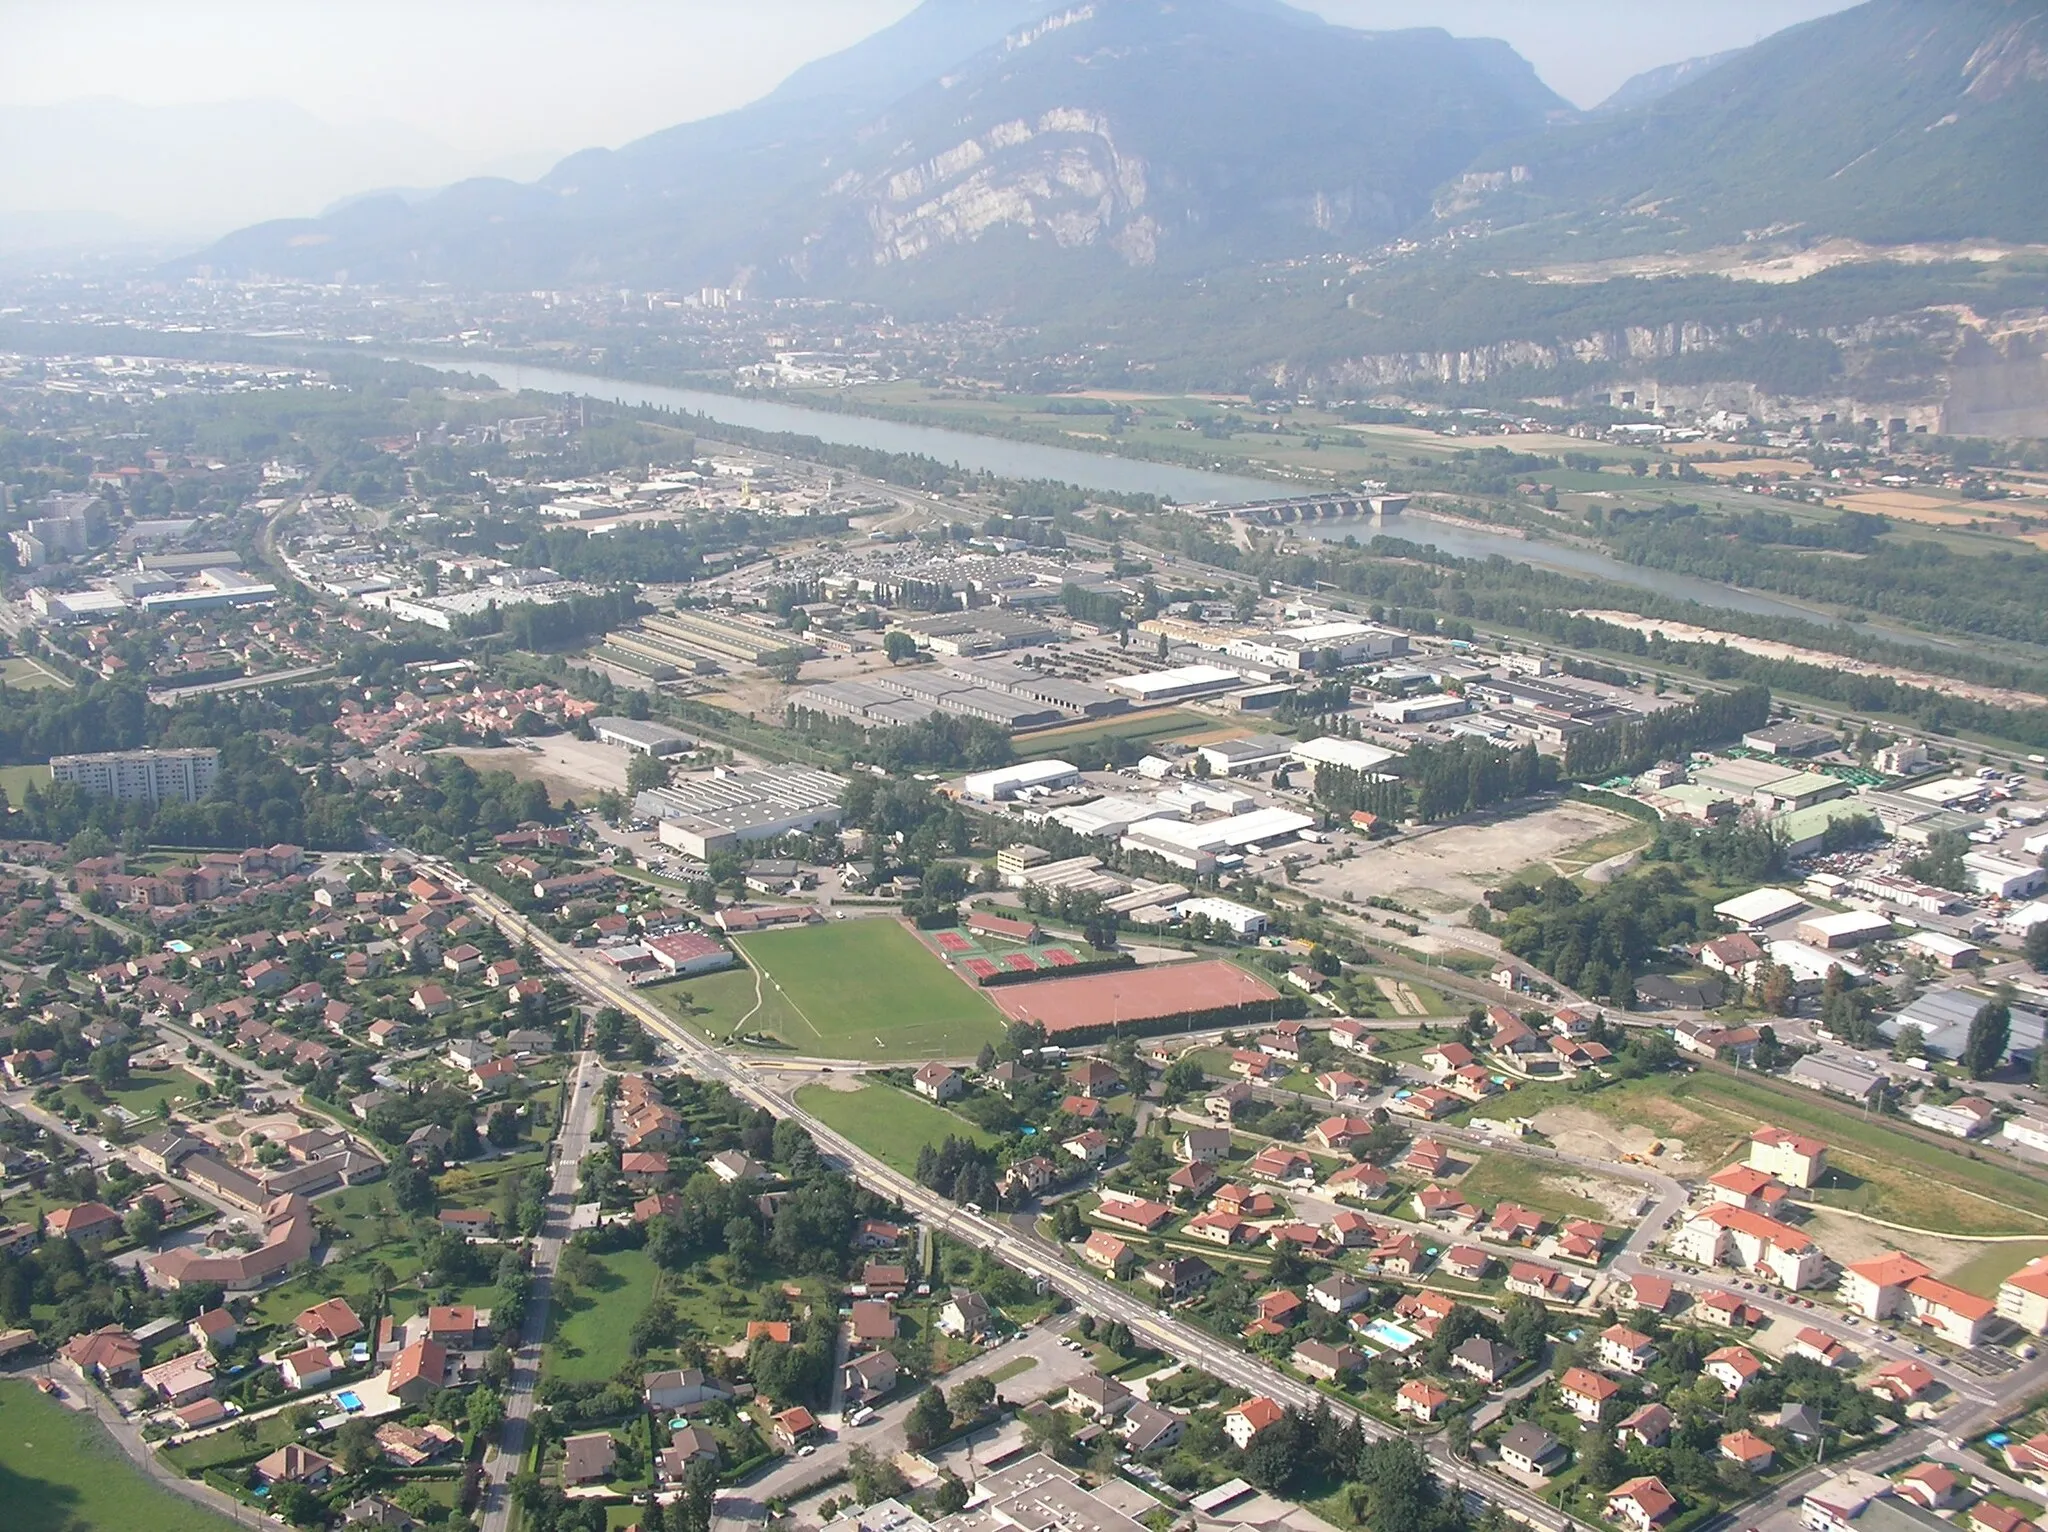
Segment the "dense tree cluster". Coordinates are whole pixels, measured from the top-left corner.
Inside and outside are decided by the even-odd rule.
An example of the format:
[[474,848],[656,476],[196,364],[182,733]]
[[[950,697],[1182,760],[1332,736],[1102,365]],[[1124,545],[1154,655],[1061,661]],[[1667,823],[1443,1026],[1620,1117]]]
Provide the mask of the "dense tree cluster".
[[1511,884],[1487,894],[1485,903],[1496,912],[1495,931],[1505,948],[1573,990],[1625,1006],[1633,1003],[1635,979],[1649,967],[1662,947],[1694,940],[1714,928],[1710,908],[1674,867],[1655,865],[1587,892],[1563,877]]
[[1772,696],[1765,686],[1746,685],[1728,693],[1706,693],[1691,703],[1665,709],[1642,717],[1574,734],[1565,742],[1564,775],[1584,782],[1639,771],[1669,758],[1683,759],[1694,749],[1735,739],[1765,723],[1769,717]]

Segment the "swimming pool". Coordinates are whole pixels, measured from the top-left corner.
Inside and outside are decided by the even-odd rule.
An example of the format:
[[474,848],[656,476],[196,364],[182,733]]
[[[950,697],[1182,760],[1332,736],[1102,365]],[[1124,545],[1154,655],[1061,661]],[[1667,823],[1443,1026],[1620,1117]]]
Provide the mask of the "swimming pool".
[[1372,1321],[1361,1328],[1361,1333],[1368,1339],[1390,1349],[1405,1352],[1419,1344],[1420,1338],[1414,1333],[1391,1321],[1381,1318]]
[[362,1402],[358,1394],[352,1390],[343,1390],[336,1394],[335,1399],[345,1412],[353,1413],[359,1411],[363,1408]]

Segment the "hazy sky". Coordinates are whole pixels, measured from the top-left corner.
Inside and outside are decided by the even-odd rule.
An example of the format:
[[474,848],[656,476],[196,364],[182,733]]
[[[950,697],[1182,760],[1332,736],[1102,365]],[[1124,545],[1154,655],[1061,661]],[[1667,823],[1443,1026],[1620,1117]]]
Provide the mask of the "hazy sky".
[[[735,107],[757,96],[803,61],[841,48],[910,10],[915,0],[175,0],[0,0],[0,106],[108,96],[155,105],[265,98],[287,100],[334,122],[398,121],[431,135],[480,165],[547,157],[592,144],[615,145],[663,126]],[[1357,26],[1442,25],[1459,34],[1503,37],[1532,61],[1553,89],[1588,106],[1642,68],[1749,43],[1785,25],[1844,8],[1849,0],[1719,0],[1683,7],[1658,0],[1295,0],[1333,19]]]

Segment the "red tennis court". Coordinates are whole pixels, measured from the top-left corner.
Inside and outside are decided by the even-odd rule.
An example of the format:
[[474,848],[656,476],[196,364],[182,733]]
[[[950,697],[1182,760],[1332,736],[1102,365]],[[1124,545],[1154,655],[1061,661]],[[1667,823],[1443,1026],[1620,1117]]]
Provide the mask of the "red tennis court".
[[1111,971],[1106,973],[1045,980],[986,990],[992,1000],[1010,1019],[1038,1022],[1053,1036],[1062,1031],[1106,1026],[1276,999],[1278,992],[1247,971],[1225,961],[1215,960]]
[[949,953],[964,953],[972,950],[970,943],[958,931],[939,931],[935,938],[938,944]]
[[1000,971],[997,964],[987,958],[975,957],[965,961],[962,965],[968,972],[978,979],[987,979]]

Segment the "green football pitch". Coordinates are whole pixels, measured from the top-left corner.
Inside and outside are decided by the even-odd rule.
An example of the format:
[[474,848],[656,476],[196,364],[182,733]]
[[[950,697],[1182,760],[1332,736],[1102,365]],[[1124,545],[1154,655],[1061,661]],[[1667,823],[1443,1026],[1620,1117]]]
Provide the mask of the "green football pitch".
[[984,996],[954,975],[939,958],[893,919],[876,917],[833,922],[737,938],[735,943],[786,1012],[778,1031],[793,1052],[827,1057],[877,1060],[969,1056],[1002,1034],[1004,1018]]

